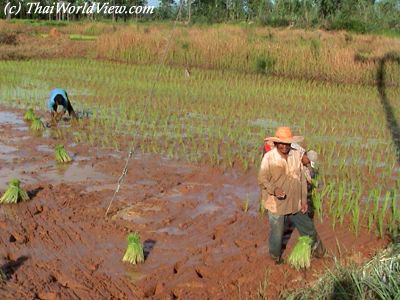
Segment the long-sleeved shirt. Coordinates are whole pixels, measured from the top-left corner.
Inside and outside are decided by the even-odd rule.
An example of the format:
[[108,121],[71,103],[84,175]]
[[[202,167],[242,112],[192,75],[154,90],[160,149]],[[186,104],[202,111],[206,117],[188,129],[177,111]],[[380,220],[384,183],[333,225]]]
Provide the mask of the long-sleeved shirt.
[[[299,212],[301,208],[301,204],[307,202],[307,183],[301,160],[301,153],[295,149],[291,149],[286,160],[278,151],[276,147],[266,153],[262,160],[258,178],[258,182],[261,188],[262,197],[262,201],[265,208],[272,213],[280,215],[293,214]],[[286,196],[284,200],[279,200],[274,194],[275,188],[280,187],[285,192]]]

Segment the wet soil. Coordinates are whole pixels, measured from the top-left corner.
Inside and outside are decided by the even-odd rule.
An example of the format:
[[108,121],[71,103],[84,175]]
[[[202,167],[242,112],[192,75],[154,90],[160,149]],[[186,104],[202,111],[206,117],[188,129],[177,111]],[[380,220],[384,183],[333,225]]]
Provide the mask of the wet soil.
[[[31,201],[14,205],[1,205],[0,210],[0,265],[6,276],[0,287],[0,298],[5,299],[249,299],[257,297],[261,284],[263,293],[271,299],[276,299],[282,291],[306,286],[320,277],[328,267],[334,264],[333,256],[340,260],[361,263],[387,244],[387,240],[377,238],[363,228],[357,237],[351,232],[349,224],[337,225],[334,231],[327,218],[322,222],[315,220],[319,234],[330,255],[324,258],[313,259],[311,269],[300,273],[285,265],[275,265],[268,255],[268,220],[257,212],[259,192],[256,182],[256,170],[245,173],[237,170],[225,170],[173,161],[158,156],[135,153],[129,165],[128,174],[106,218],[105,213],[116,187],[116,183],[125,163],[126,153],[105,149],[93,148],[66,140],[57,140],[47,133],[40,137],[32,133],[22,119],[23,112],[0,109],[0,193],[4,192],[8,181],[17,176],[31,196]],[[127,233],[137,231],[145,247],[145,264],[129,265],[121,261],[125,251]],[[55,164],[52,148],[62,142],[75,161],[63,166]],[[299,234],[295,231],[290,240],[285,255],[289,253]],[[249,210],[244,212],[241,205],[249,199]]]

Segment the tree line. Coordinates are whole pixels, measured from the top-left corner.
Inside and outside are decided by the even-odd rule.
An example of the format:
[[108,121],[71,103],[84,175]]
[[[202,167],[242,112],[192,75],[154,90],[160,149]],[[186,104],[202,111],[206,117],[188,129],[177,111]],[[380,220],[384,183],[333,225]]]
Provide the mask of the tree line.
[[[27,14],[25,5],[17,16],[12,16],[12,18],[60,20],[67,18],[71,20],[79,20],[87,18],[98,19],[109,19],[115,21],[127,21],[131,18],[142,21],[175,19],[177,12],[181,11],[180,19],[190,23],[254,22],[262,25],[277,26],[292,26],[302,28],[345,29],[363,33],[377,31],[390,31],[400,33],[400,0],[175,0],[161,0],[152,15],[132,15],[124,16],[112,14],[106,15],[99,15],[95,14],[91,16],[78,14],[63,16],[55,14]],[[103,3],[107,2],[111,5],[144,5],[148,4],[147,0],[100,0],[95,3]],[[0,0],[1,7],[5,7],[8,2],[25,2],[29,0]],[[89,1],[81,0],[67,1],[77,6]],[[50,5],[56,1],[40,0],[41,5]],[[7,18],[2,8],[0,13],[2,18]]]

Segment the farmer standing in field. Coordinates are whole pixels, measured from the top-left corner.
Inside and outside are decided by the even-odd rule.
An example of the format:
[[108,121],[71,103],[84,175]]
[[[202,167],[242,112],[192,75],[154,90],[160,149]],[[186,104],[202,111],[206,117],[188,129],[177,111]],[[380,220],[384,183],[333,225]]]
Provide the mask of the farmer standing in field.
[[[69,116],[76,119],[76,115],[65,90],[58,88],[54,88],[50,93],[47,104],[48,109],[51,113],[51,118],[56,122],[58,122],[62,117],[64,115],[67,110],[69,115]],[[57,109],[59,105],[63,107],[62,111],[58,112]]]
[[319,257],[323,255],[323,248],[318,236],[312,220],[307,213],[308,209],[307,196],[307,180],[304,172],[304,168],[302,160],[304,153],[291,147],[291,143],[297,143],[302,141],[304,137],[298,136],[293,136],[291,129],[288,127],[279,127],[276,132],[274,137],[269,137],[264,140],[274,143],[274,147],[263,156],[259,173],[258,180],[261,189],[263,206],[268,210],[269,226],[270,226],[269,241],[269,253],[272,259],[277,263],[282,263],[282,242],[285,220],[289,221],[297,228],[301,235],[305,235],[310,236],[313,241],[313,255]]

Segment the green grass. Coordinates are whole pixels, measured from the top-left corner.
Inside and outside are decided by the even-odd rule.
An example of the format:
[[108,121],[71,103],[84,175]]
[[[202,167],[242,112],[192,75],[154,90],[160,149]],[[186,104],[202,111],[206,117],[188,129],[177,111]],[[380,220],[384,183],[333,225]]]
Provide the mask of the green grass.
[[393,245],[380,253],[370,261],[363,266],[344,266],[337,264],[333,270],[329,270],[322,278],[317,281],[310,287],[302,289],[291,294],[285,295],[282,299],[295,299],[299,300],[306,299],[322,299],[367,300],[376,300],[399,299],[400,295],[400,245]]
[[88,41],[92,41],[97,39],[97,37],[92,35],[75,34],[70,34],[69,37],[71,40]]
[[[97,39],[97,36],[92,35],[76,34],[70,34],[68,35],[69,39],[79,41],[93,41]],[[43,38],[46,38],[50,35],[47,33],[37,33],[37,35]]]

